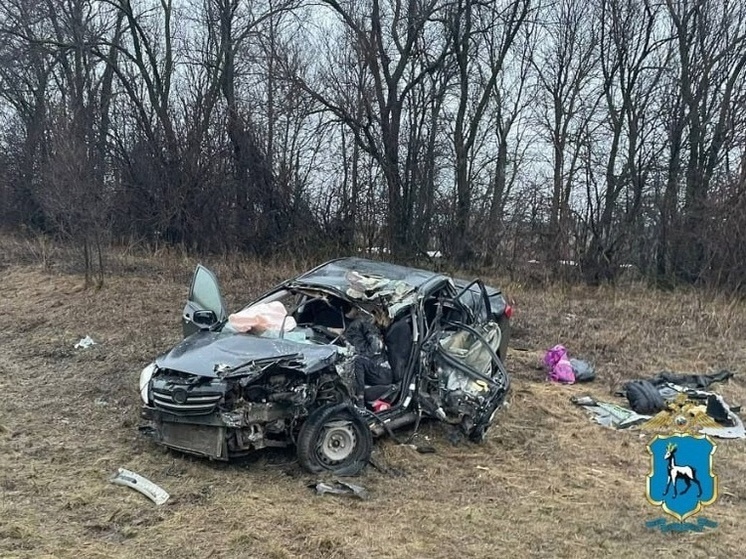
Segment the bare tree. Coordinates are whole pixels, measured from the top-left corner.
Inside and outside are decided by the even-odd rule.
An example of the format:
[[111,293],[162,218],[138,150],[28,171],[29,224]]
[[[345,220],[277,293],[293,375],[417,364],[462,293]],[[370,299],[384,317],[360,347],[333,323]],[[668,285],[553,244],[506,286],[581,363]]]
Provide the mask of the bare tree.
[[49,104],[48,99],[52,71],[56,64],[53,51],[44,44],[43,24],[45,13],[43,4],[39,2],[31,3],[19,0],[0,3],[0,96],[19,123],[15,128],[18,132],[10,148],[16,155],[9,163],[13,166],[6,175],[8,182],[4,187],[7,192],[8,203],[2,213],[11,225],[17,226],[22,224],[37,230],[45,230],[45,219],[38,192],[39,181],[48,150],[44,134],[46,130]]
[[127,0],[6,0],[0,4],[0,139],[0,228],[28,227],[67,239],[79,247],[90,281],[102,282],[104,244],[125,238],[173,243],[200,250],[294,251],[389,250],[402,258],[440,248],[460,264],[486,264],[546,256],[557,273],[560,260],[579,260],[588,281],[613,279],[622,263],[634,262],[663,280],[705,281],[738,287],[746,225],[739,216],[746,177],[746,5],[735,0],[561,0],[543,3],[526,0],[321,0],[316,4],[293,0],[158,0],[141,4]]
[[[455,3],[450,20],[449,33],[457,69],[458,104],[454,124],[454,141],[456,192],[456,202],[453,237],[454,243],[453,252],[458,262],[465,263],[474,257],[472,245],[469,241],[469,219],[472,208],[472,179],[469,175],[469,162],[473,159],[476,140],[482,131],[481,125],[499,78],[504,71],[504,63],[520,29],[528,16],[531,4],[530,0],[514,0],[500,6],[467,0],[459,0]],[[499,125],[504,129],[509,122],[501,119]]]
[[493,126],[496,149],[493,172],[488,193],[488,230],[484,238],[485,247],[483,253],[489,256],[498,253],[503,235],[503,222],[506,206],[519,176],[525,177],[530,166],[526,154],[529,144],[528,138],[533,136],[527,118],[528,108],[536,101],[535,88],[531,89],[531,62],[537,38],[535,18],[525,22],[506,61],[504,63],[511,71],[502,73],[496,82],[492,94],[494,111]]
[[[672,88],[677,127],[672,131],[671,151],[666,198],[663,208],[663,228],[678,228],[672,239],[667,235],[659,257],[659,271],[663,272],[669,263],[674,274],[688,281],[695,280],[707,264],[703,238],[706,201],[713,178],[725,154],[725,147],[735,131],[732,126],[734,111],[743,109],[742,100],[733,95],[743,87],[746,64],[746,8],[743,3],[727,0],[717,3],[700,0],[667,0],[666,5],[672,26],[675,49],[671,60],[678,72],[671,84]],[[674,199],[678,196],[680,172],[683,172],[683,207],[680,222],[674,215]],[[664,254],[671,250],[671,260],[667,261]]]
[[655,108],[652,101],[658,92],[662,68],[654,63],[653,56],[661,47],[661,38],[656,35],[656,28],[660,26],[659,7],[646,0],[601,0],[596,7],[599,26],[599,40],[600,64],[603,80],[602,91],[604,103],[605,133],[598,132],[595,150],[603,163],[601,189],[598,181],[587,180],[588,222],[590,241],[583,259],[584,271],[588,279],[595,281],[614,278],[618,269],[617,254],[631,234],[632,226],[640,215],[642,201],[651,169],[658,154],[656,149],[647,149],[657,131],[655,119],[649,118]]
[[400,0],[343,3],[336,0],[322,0],[351,32],[361,68],[370,76],[370,88],[363,92],[364,111],[361,115],[338,102],[340,81],[331,70],[324,78],[325,86],[313,89],[306,81],[301,81],[304,88],[320,103],[351,130],[359,146],[373,157],[380,166],[387,185],[387,217],[388,239],[392,252],[399,255],[411,252],[413,242],[408,216],[412,214],[404,195],[406,174],[402,170],[402,132],[405,103],[417,85],[441,66],[446,56],[446,45],[431,28],[438,29],[440,25],[436,18],[443,8],[441,0],[426,0],[422,2],[404,2]]
[[561,0],[546,9],[542,15],[541,32],[543,36],[532,60],[541,91],[539,122],[544,129],[550,143],[552,152],[552,175],[551,204],[546,245],[553,263],[559,258],[569,258],[568,232],[571,212],[570,199],[580,165],[580,154],[583,147],[582,139],[586,134],[600,99],[597,76],[598,64],[598,33],[594,27],[589,4],[582,0]]

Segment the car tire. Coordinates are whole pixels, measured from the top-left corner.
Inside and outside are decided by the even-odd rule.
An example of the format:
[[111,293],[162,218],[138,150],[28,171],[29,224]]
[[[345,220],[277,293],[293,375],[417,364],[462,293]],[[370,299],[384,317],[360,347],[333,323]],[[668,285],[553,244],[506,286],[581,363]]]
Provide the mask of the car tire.
[[311,473],[332,473],[336,475],[356,475],[364,469],[370,458],[373,442],[369,427],[349,403],[321,407],[312,413],[300,428],[297,441],[297,456],[302,467]]

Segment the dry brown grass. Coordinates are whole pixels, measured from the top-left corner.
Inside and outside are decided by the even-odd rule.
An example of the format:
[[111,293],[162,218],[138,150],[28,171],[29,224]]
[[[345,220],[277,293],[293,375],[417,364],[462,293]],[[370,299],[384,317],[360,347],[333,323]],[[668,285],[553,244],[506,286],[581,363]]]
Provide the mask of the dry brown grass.
[[[387,439],[376,442],[378,460],[390,469],[386,474],[370,467],[358,481],[369,489],[373,499],[364,502],[329,496],[317,497],[306,485],[315,479],[301,472],[291,452],[261,452],[244,463],[225,465],[163,451],[138,435],[139,409],[136,386],[139,369],[155,354],[179,340],[179,315],[195,259],[165,250],[152,259],[124,251],[109,262],[119,275],[108,278],[102,290],[82,290],[82,276],[66,272],[57,251],[43,268],[37,260],[0,259],[3,276],[0,333],[0,557],[174,557],[364,558],[387,557],[648,557],[661,554],[685,557],[729,557],[746,549],[740,538],[746,503],[745,443],[720,441],[714,458],[723,496],[705,514],[721,526],[702,534],[663,534],[645,529],[644,522],[660,515],[643,497],[648,463],[645,440],[635,433],[613,432],[594,425],[569,402],[570,395],[587,392],[606,399],[623,379],[650,375],[662,369],[703,372],[727,367],[739,374],[746,359],[746,316],[742,302],[696,292],[661,293],[634,286],[625,289],[565,287],[535,289],[515,283],[503,286],[515,302],[515,335],[507,364],[515,382],[509,405],[484,445],[451,445],[441,424],[424,424],[419,436],[437,449],[435,454],[418,454]],[[218,272],[232,307],[312,263],[262,264],[231,257],[204,262]],[[598,366],[599,380],[587,386],[560,387],[546,384],[537,366],[543,349],[559,341]],[[135,492],[107,482],[119,466],[139,472],[169,490],[173,499],[160,509]],[[721,388],[731,401],[746,402],[744,381],[739,376]],[[98,344],[86,351],[73,350],[74,342],[89,333]]]

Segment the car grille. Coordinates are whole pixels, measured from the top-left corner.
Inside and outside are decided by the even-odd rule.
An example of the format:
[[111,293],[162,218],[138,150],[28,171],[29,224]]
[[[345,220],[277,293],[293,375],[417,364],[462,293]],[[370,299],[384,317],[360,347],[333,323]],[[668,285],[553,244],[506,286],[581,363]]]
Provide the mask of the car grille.
[[221,386],[212,384],[194,386],[189,384],[175,383],[172,379],[163,378],[154,380],[152,390],[153,403],[156,407],[169,412],[178,414],[201,415],[212,413],[222,398],[224,393]]

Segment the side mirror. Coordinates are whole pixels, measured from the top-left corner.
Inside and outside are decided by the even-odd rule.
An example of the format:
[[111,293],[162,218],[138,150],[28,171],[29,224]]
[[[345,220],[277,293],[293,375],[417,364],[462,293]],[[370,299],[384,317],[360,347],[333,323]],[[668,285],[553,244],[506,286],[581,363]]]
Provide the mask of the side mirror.
[[215,312],[208,310],[198,310],[193,313],[192,321],[197,325],[204,327],[208,327],[214,324],[218,321]]

